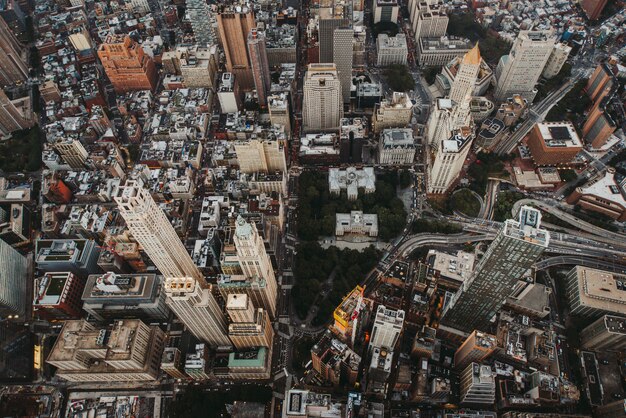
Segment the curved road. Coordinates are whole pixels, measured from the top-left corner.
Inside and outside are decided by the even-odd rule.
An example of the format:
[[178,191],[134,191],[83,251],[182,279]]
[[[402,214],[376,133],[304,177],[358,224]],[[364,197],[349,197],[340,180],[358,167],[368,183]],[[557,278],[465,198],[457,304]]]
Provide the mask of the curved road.
[[520,207],[525,204],[529,205],[533,205],[546,212],[558,217],[564,221],[584,231],[588,232],[597,236],[596,240],[610,243],[617,242],[622,242],[626,241],[626,235],[615,233],[591,224],[576,217],[558,208],[543,201],[532,199],[522,199],[514,203],[512,210],[512,213],[514,217],[519,213]]
[[626,274],[626,266],[605,261],[576,256],[558,256],[544,259],[535,264],[536,269],[541,270],[560,265],[579,265],[592,268],[596,268],[619,273]]

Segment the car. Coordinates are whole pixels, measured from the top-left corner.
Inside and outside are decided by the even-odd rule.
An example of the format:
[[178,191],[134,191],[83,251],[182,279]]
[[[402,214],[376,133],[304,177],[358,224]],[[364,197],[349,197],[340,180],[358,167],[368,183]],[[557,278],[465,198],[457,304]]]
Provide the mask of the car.
[[605,359],[603,360],[601,360],[601,364],[606,365],[610,364],[609,363],[609,361]]
[[614,399],[618,399],[618,400],[623,398],[622,394],[618,393],[613,393],[612,396]]

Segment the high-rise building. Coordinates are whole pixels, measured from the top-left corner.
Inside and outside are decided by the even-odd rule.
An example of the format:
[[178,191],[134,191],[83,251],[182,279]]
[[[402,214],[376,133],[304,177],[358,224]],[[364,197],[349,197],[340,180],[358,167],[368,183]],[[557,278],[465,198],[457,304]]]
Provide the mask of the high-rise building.
[[543,71],[542,76],[547,79],[555,77],[561,70],[568,58],[572,48],[566,44],[562,43],[556,43],[553,48]]
[[599,101],[604,97],[610,94],[614,87],[618,85],[618,81],[613,69],[610,64],[605,62],[598,65],[587,82],[585,89],[590,99],[595,103]]
[[490,366],[486,365],[481,365],[477,363],[472,363],[465,368],[461,374],[460,379],[461,404],[494,404],[496,392],[495,375]]
[[496,336],[475,330],[464,342],[457,350],[454,357],[454,366],[456,369],[463,370],[471,363],[475,362],[480,363],[492,354],[497,348],[497,343]]
[[626,318],[610,315],[604,315],[586,327],[580,333],[581,345],[582,349],[598,351],[623,351],[626,347]]
[[232,322],[228,325],[228,333],[231,340],[236,349],[244,349],[256,347],[271,347],[273,340],[274,332],[267,312],[262,308],[255,309],[251,300],[246,294],[229,294],[226,301],[226,310]]
[[399,9],[400,7],[397,0],[374,0],[373,3],[374,8],[373,12],[374,16],[374,24],[381,22],[390,22],[397,23]]
[[222,113],[233,113],[242,109],[241,97],[241,93],[238,81],[234,74],[229,72],[224,72],[222,75],[219,87],[217,93]]
[[27,292],[26,285],[28,278],[28,262],[26,258],[4,241],[0,240],[0,273],[0,316],[5,317],[12,315],[24,316],[26,311],[27,297]]
[[581,0],[580,4],[582,8],[587,15],[590,20],[595,20],[599,18],[603,10],[607,3],[607,0]]
[[27,129],[35,125],[36,120],[32,111],[30,100],[28,97],[12,100],[8,98],[2,89],[0,89],[0,136],[8,137],[13,132],[18,130]]
[[268,140],[253,139],[248,141],[241,141],[235,142],[234,146],[240,171],[244,173],[249,174],[260,172],[267,173],[273,173],[277,171],[285,173],[287,169],[286,165],[285,144],[280,140]]
[[248,54],[247,41],[248,35],[256,25],[253,11],[246,5],[241,5],[221,5],[217,16],[219,33],[226,60],[226,69],[235,75],[241,89],[246,91],[254,89],[254,82],[250,60]]
[[225,318],[211,291],[212,286],[208,285],[163,212],[158,206],[140,180],[131,180],[123,187],[115,198],[122,216],[132,234],[158,269],[165,277],[164,289],[167,296],[167,303],[175,314],[196,337],[214,346],[230,345],[226,332],[226,323]]
[[165,337],[165,333],[155,326],[149,326],[138,320],[118,320],[110,327],[98,328],[84,320],[66,321],[46,361],[50,365],[57,367],[56,377],[72,382],[129,382],[154,381],[158,376]]
[[162,209],[155,202],[148,189],[144,188],[142,180],[130,180],[122,187],[114,198],[130,232],[137,241],[160,272],[166,277],[191,277],[198,280],[205,280],[188,253]]
[[433,161],[429,168],[428,185],[428,193],[433,194],[442,194],[447,192],[454,185],[462,170],[474,137],[473,129],[470,127],[464,127],[452,132],[451,137],[440,142],[433,147],[434,155]]
[[79,140],[70,138],[59,138],[54,142],[53,147],[61,157],[65,163],[74,169],[84,169],[88,158],[89,154],[83,145]]
[[342,86],[338,74],[336,65],[331,63],[323,63],[318,64],[309,64],[305,77],[303,91],[303,120],[304,130],[309,132],[314,131],[325,131],[338,129],[340,125],[340,121],[343,116],[342,91]]
[[154,274],[117,274],[109,272],[102,275],[89,275],[82,296],[84,311],[97,321],[110,321],[116,319],[140,319],[149,323],[168,320],[169,310],[166,304],[166,297],[163,287],[163,278]]
[[115,89],[116,93],[121,94],[131,91],[140,90],[154,90],[158,82],[158,74],[153,60],[144,51],[141,46],[127,35],[110,35],[98,49],[98,56],[110,81]]
[[541,213],[536,209],[524,205],[520,211],[519,220],[507,220],[475,269],[471,277],[465,281],[455,296],[454,300],[446,307],[443,314],[442,323],[462,331],[470,332],[476,329],[483,330],[487,328],[490,322],[504,303],[516,283],[532,266],[538,258],[548,246],[550,237],[549,232],[541,228]]
[[263,308],[273,319],[276,313],[276,293],[272,292],[271,288],[265,280],[259,277],[247,278],[243,274],[231,275],[223,274],[218,277],[218,289],[223,299],[227,299],[230,294],[246,294],[254,306]]
[[549,122],[537,123],[530,132],[528,136],[527,144],[535,164],[539,166],[548,166],[563,165],[571,163],[579,152],[583,149],[583,144],[577,133],[575,128],[571,122],[567,121],[561,122]]
[[369,350],[371,351],[373,347],[385,348],[390,350],[394,349],[403,329],[405,314],[404,310],[398,310],[388,309],[383,305],[379,305],[376,312],[369,345]]
[[480,68],[481,58],[478,42],[462,59],[454,80],[450,89],[449,98],[458,105],[472,97],[474,91],[475,85]]
[[385,34],[379,34],[376,41],[377,51],[377,65],[382,67],[394,64],[407,65],[407,59],[408,49],[405,34],[398,34],[394,37],[390,37]]
[[589,112],[586,120],[582,128],[582,135],[586,143],[597,149],[602,148],[617,129],[620,118],[620,110],[618,89],[614,89],[610,95],[603,97],[594,104]]
[[243,217],[239,216],[237,220],[237,224],[235,229],[234,240],[237,252],[237,256],[244,275],[248,278],[258,277],[263,279],[267,284],[268,290],[275,300],[277,296],[277,285],[273,267],[270,259],[265,249],[264,241],[257,231],[256,224],[247,222]]
[[421,2],[420,8],[416,15],[417,19],[413,21],[413,26],[416,42],[421,38],[440,38],[446,35],[447,28],[449,20],[446,9],[442,4],[436,3],[428,4],[428,2]]
[[248,35],[247,43],[254,83],[259,103],[264,108],[267,104],[267,97],[270,91],[271,80],[266,49],[266,45],[265,34],[257,30],[257,28],[252,28]]
[[215,24],[215,15],[210,6],[205,0],[186,0],[186,15],[191,25],[195,37],[196,43],[203,45],[217,45],[217,40]]
[[343,99],[343,103],[349,103],[351,95],[352,77],[353,55],[354,29],[347,27],[339,27],[334,30],[333,45],[333,63],[335,63],[338,75],[341,85],[341,90]]
[[501,57],[496,70],[496,77],[497,83],[494,97],[498,100],[503,101],[515,94],[519,94],[529,102],[533,101],[537,91],[535,87],[549,59],[554,47],[555,41],[552,30],[544,31],[520,31],[513,45],[509,54]]
[[25,81],[28,77],[28,66],[21,53],[24,49],[8,26],[4,19],[0,18],[0,88],[6,86],[19,82]]
[[334,62],[334,52],[335,48],[334,44],[335,36],[334,34],[336,29],[342,27],[350,27],[352,20],[351,6],[340,0],[333,0],[325,7],[320,7],[319,12],[319,26],[318,30],[319,48],[319,63],[324,64]]
[[79,319],[81,316],[81,296],[84,286],[84,281],[70,272],[50,273],[50,272],[35,280],[34,287],[33,314],[39,318],[49,320],[56,320]]
[[212,286],[203,280],[195,280],[189,277],[179,278],[171,278],[165,277],[164,289],[167,297],[166,302],[173,312],[195,337],[215,347],[225,347],[232,345],[227,335],[226,320],[220,307],[212,293]]
[[623,302],[623,283],[626,282],[626,275],[580,266],[575,266],[567,275],[566,279],[567,283],[566,291],[569,301],[569,307],[572,314],[583,317],[596,319],[606,314],[626,315],[626,308]]
[[384,398],[386,396],[388,387],[387,382],[391,374],[393,362],[393,351],[387,348],[375,347],[371,351],[371,361],[367,373],[367,392],[375,396]]
[[373,132],[379,134],[383,129],[392,128],[405,128],[409,126],[413,113],[413,104],[407,93],[397,92],[393,92],[391,99],[383,99],[380,103],[375,106],[374,115],[372,119]]

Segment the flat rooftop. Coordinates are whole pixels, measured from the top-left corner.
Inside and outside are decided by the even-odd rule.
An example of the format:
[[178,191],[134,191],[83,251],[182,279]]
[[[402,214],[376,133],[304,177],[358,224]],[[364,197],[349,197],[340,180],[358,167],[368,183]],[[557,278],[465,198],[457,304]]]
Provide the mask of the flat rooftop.
[[573,147],[575,148],[582,147],[582,142],[577,133],[572,123],[568,122],[548,122],[546,123],[538,123],[537,125],[545,145],[549,148],[568,148]]
[[580,266],[575,266],[578,282],[580,303],[585,306],[619,314],[626,315],[626,275],[619,274]]

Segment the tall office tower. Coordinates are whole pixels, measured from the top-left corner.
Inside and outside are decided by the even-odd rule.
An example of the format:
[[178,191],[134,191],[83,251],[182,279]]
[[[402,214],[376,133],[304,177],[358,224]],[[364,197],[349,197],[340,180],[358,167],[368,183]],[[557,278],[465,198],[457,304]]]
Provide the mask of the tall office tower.
[[110,327],[98,328],[84,320],[66,321],[46,361],[57,368],[56,377],[72,382],[127,382],[154,381],[158,376],[165,338],[164,332],[155,326],[149,326],[138,320],[118,320]]
[[596,103],[606,96],[619,84],[617,78],[611,65],[605,62],[598,65],[587,82],[585,89],[592,102]]
[[170,376],[175,379],[184,379],[188,377],[184,372],[184,367],[183,360],[181,352],[178,348],[174,347],[164,347],[163,353],[160,366],[162,371],[166,373]]
[[34,279],[34,286],[33,316],[42,319],[50,321],[58,320],[79,319],[82,315],[81,309],[82,305],[81,296],[85,283],[83,279],[76,276],[70,272],[60,272],[56,273],[48,272],[41,277]]
[[305,76],[303,91],[303,123],[305,131],[320,131],[337,130],[340,125],[340,121],[343,116],[342,91],[341,85],[335,64],[328,63],[309,64],[307,72]]
[[333,62],[335,46],[334,48],[335,30],[339,28],[351,27],[352,19],[351,6],[336,0],[332,0],[329,6],[319,8],[319,25],[318,29],[319,51],[319,63],[329,63]]
[[264,33],[259,31],[254,27],[248,34],[247,42],[255,88],[256,88],[259,104],[263,107],[267,107],[267,97],[270,91],[271,80],[266,49],[266,42]]
[[341,27],[336,29],[335,28],[333,42],[333,62],[335,63],[338,75],[340,81],[343,100],[344,104],[350,102],[352,79],[353,52],[354,30],[348,27]]
[[542,74],[543,78],[549,79],[555,77],[561,70],[568,58],[572,48],[566,44],[562,43],[556,43],[553,48]]
[[195,264],[163,212],[140,181],[131,180],[123,187],[115,198],[122,216],[132,234],[156,266],[165,277],[164,289],[167,296],[166,302],[173,312],[189,329],[194,336],[214,346],[229,346],[230,342],[226,334],[226,319],[211,292],[211,286],[207,283]]
[[226,346],[232,346],[227,334],[226,318],[212,293],[212,286],[204,280],[196,280],[190,277],[165,277],[164,289],[167,297],[166,302],[173,312],[195,337],[215,347]]
[[598,351],[623,351],[626,347],[626,318],[610,315],[604,315],[583,329],[580,333],[581,345],[583,349]]
[[280,140],[265,140],[253,139],[249,141],[239,141],[234,144],[240,171],[247,174],[261,172],[265,173],[286,172],[285,143]]
[[461,404],[493,404],[495,401],[496,390],[495,379],[495,375],[490,366],[472,363],[461,373],[460,380]]
[[24,316],[27,302],[27,291],[26,286],[28,274],[28,260],[4,241],[0,240],[0,273],[0,315],[4,318],[10,315]]
[[191,25],[194,35],[197,44],[206,45],[217,45],[217,38],[213,22],[215,18],[214,14],[206,0],[186,0],[186,15]]
[[417,14],[417,20],[413,22],[414,24],[415,40],[418,41],[422,38],[440,38],[446,35],[447,28],[449,21],[446,9],[440,4],[428,4],[420,3],[420,9]]
[[246,294],[229,294],[226,303],[226,310],[232,322],[229,324],[228,331],[229,336],[234,346],[238,349],[242,349],[256,347],[271,347],[274,334],[269,318],[265,310],[261,308],[255,309],[251,301]]
[[541,228],[541,213],[536,209],[524,205],[520,211],[518,222],[511,219],[506,221],[475,269],[471,277],[465,281],[453,300],[443,313],[442,324],[455,328],[462,331],[470,332],[476,329],[486,329],[494,316],[501,307],[519,279],[529,270],[538,258],[549,245],[549,232]]
[[552,52],[555,42],[552,29],[543,31],[521,31],[514,42],[509,54],[501,57],[496,70],[496,78],[497,82],[495,96],[496,100],[503,101],[515,94],[519,94],[531,104],[537,92],[535,87]]
[[70,138],[59,138],[54,142],[53,147],[62,158],[65,163],[74,169],[84,169],[89,154],[83,145],[79,140]]
[[478,331],[475,330],[464,342],[457,350],[454,357],[454,365],[455,369],[463,370],[471,363],[475,362],[480,363],[492,354],[497,348],[497,343],[496,336]]
[[379,305],[375,317],[369,345],[369,350],[371,351],[373,347],[384,348],[391,350],[395,348],[397,342],[403,329],[405,314],[404,310],[398,310],[388,309],[383,305]]
[[157,268],[166,277],[191,277],[197,280],[204,281],[204,277],[195,264],[161,208],[155,202],[148,189],[144,188],[142,180],[129,180],[114,198],[130,232],[141,246]]
[[478,42],[463,58],[450,89],[449,98],[458,104],[459,104],[471,97],[474,90],[476,81],[480,68],[481,57]]
[[397,23],[399,8],[400,8],[397,0],[373,0],[374,12],[373,10],[374,18],[374,24],[381,22],[390,22]]
[[35,125],[35,118],[31,108],[30,99],[26,97],[22,99],[10,100],[6,95],[2,89],[0,89],[0,136],[8,136],[13,132],[18,130],[27,129]]
[[441,194],[445,193],[453,186],[462,170],[472,142],[474,138],[474,133],[473,124],[454,130],[451,134],[450,138],[443,140],[436,144],[434,152],[434,159],[429,168],[428,185],[428,193],[433,194]]
[[255,224],[247,222],[243,217],[239,216],[237,220],[237,224],[235,229],[234,240],[237,252],[237,256],[244,275],[248,278],[258,277],[264,279],[267,284],[268,291],[275,300],[277,294],[277,286],[274,272],[271,261],[266,251],[262,237],[259,235]]
[[104,69],[117,94],[122,94],[130,91],[143,90],[153,90],[157,87],[158,81],[158,74],[153,60],[144,51],[141,46],[127,35],[110,35],[99,47],[97,53]]
[[219,34],[226,59],[226,70],[234,74],[241,89],[247,91],[254,89],[254,82],[250,60],[248,55],[247,42],[248,35],[252,29],[256,27],[253,11],[246,5],[222,5],[218,11],[217,17]]
[[607,0],[582,0],[580,3],[582,8],[585,12],[590,20],[595,20],[599,18],[603,10],[607,3]]
[[28,77],[28,66],[20,53],[24,48],[17,39],[4,20],[0,18],[0,88],[9,85],[19,82],[25,81]]

